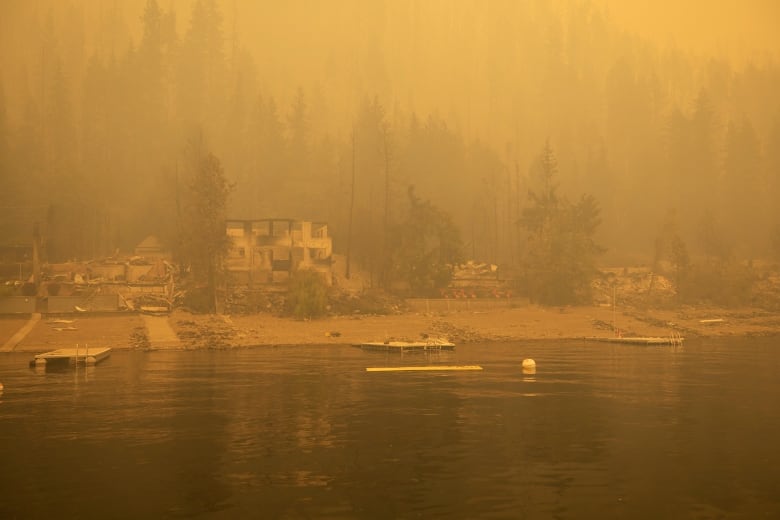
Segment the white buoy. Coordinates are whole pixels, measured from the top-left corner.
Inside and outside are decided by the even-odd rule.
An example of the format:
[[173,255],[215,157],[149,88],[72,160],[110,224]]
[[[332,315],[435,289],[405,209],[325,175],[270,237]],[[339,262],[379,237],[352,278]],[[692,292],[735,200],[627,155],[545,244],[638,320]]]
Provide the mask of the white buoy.
[[522,361],[522,368],[525,369],[535,369],[536,367],[536,363],[533,359],[527,358]]

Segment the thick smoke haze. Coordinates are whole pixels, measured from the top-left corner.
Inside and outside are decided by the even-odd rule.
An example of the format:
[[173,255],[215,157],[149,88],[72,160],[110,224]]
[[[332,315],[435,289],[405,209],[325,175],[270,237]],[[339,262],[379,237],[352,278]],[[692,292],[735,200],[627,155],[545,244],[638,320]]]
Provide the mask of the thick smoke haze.
[[480,1],[324,1],[256,2],[233,0],[3,1],[0,22],[0,130],[3,242],[28,239],[34,220],[43,223],[52,248],[63,257],[85,257],[128,248],[152,231],[172,240],[178,189],[188,176],[188,154],[195,142],[216,155],[234,186],[228,210],[231,218],[290,217],[329,221],[337,251],[344,251],[351,189],[355,191],[356,252],[359,261],[370,263],[389,221],[400,220],[408,201],[407,188],[450,214],[461,232],[468,257],[496,263],[515,261],[524,245],[517,225],[539,180],[539,156],[546,147],[554,154],[559,191],[573,200],[592,194],[600,209],[599,241],[608,249],[604,262],[649,262],[657,235],[672,219],[694,254],[712,254],[714,244],[744,259],[777,254],[780,189],[780,41],[774,30],[780,14],[777,2]]

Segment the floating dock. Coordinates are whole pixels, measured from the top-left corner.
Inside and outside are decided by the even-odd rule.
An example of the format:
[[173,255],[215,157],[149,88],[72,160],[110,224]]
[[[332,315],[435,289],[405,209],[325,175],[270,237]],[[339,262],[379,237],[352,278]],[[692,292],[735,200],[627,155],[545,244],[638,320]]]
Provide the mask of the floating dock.
[[455,346],[453,343],[442,340],[428,340],[430,341],[412,342],[397,341],[381,342],[368,342],[355,345],[365,350],[385,351],[396,352],[419,351],[429,351],[454,350]]
[[410,366],[388,367],[370,367],[366,368],[366,372],[388,372],[411,371],[478,371],[483,370],[481,366],[477,365],[462,365],[458,366],[444,365],[431,365],[429,366]]
[[65,366],[76,366],[81,365],[92,366],[97,364],[110,356],[111,348],[105,347],[79,347],[75,348],[70,348],[60,349],[36,355],[30,362],[30,367]]
[[672,336],[670,337],[596,337],[586,338],[586,340],[613,343],[632,344],[639,345],[681,345],[685,339],[680,336]]

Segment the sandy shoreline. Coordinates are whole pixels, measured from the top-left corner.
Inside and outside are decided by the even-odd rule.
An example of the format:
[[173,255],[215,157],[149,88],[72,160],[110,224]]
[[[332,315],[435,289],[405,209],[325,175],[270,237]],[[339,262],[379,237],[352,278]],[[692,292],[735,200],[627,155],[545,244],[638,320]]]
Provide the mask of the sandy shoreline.
[[562,340],[612,336],[611,326],[613,319],[624,336],[668,336],[675,330],[690,340],[699,337],[768,336],[780,334],[780,315],[757,309],[728,310],[713,308],[684,308],[676,310],[627,310],[613,314],[611,308],[591,306],[554,308],[529,305],[516,308],[428,313],[416,312],[379,316],[335,316],[316,320],[300,321],[263,314],[242,316],[196,315],[179,310],[166,317],[151,317],[135,314],[79,315],[67,318],[71,323],[56,322],[54,318],[43,316],[17,344],[9,346],[9,340],[29,322],[27,318],[8,317],[0,319],[0,352],[40,352],[82,344],[120,349],[175,349],[230,348],[256,346],[352,344],[390,339],[419,340],[423,334],[447,338],[456,343],[558,339]]

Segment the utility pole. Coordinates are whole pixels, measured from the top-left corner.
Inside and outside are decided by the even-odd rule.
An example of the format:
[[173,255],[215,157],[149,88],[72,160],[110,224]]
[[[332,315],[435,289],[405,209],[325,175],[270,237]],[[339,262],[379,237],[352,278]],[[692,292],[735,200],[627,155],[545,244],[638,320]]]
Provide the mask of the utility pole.
[[41,239],[39,223],[35,221],[33,231],[33,283],[37,292],[40,282],[40,255]]
[[350,279],[351,248],[352,240],[353,218],[354,209],[355,181],[355,128],[353,123],[352,138],[352,164],[351,185],[350,206],[349,213],[348,236],[347,244],[346,267],[345,275],[347,279]]
[[388,270],[388,260],[389,256],[388,252],[389,214],[390,186],[390,181],[389,170],[390,164],[388,144],[388,131],[386,122],[383,126],[383,138],[385,161],[385,196],[383,241],[383,245],[381,283],[384,288],[387,284]]

